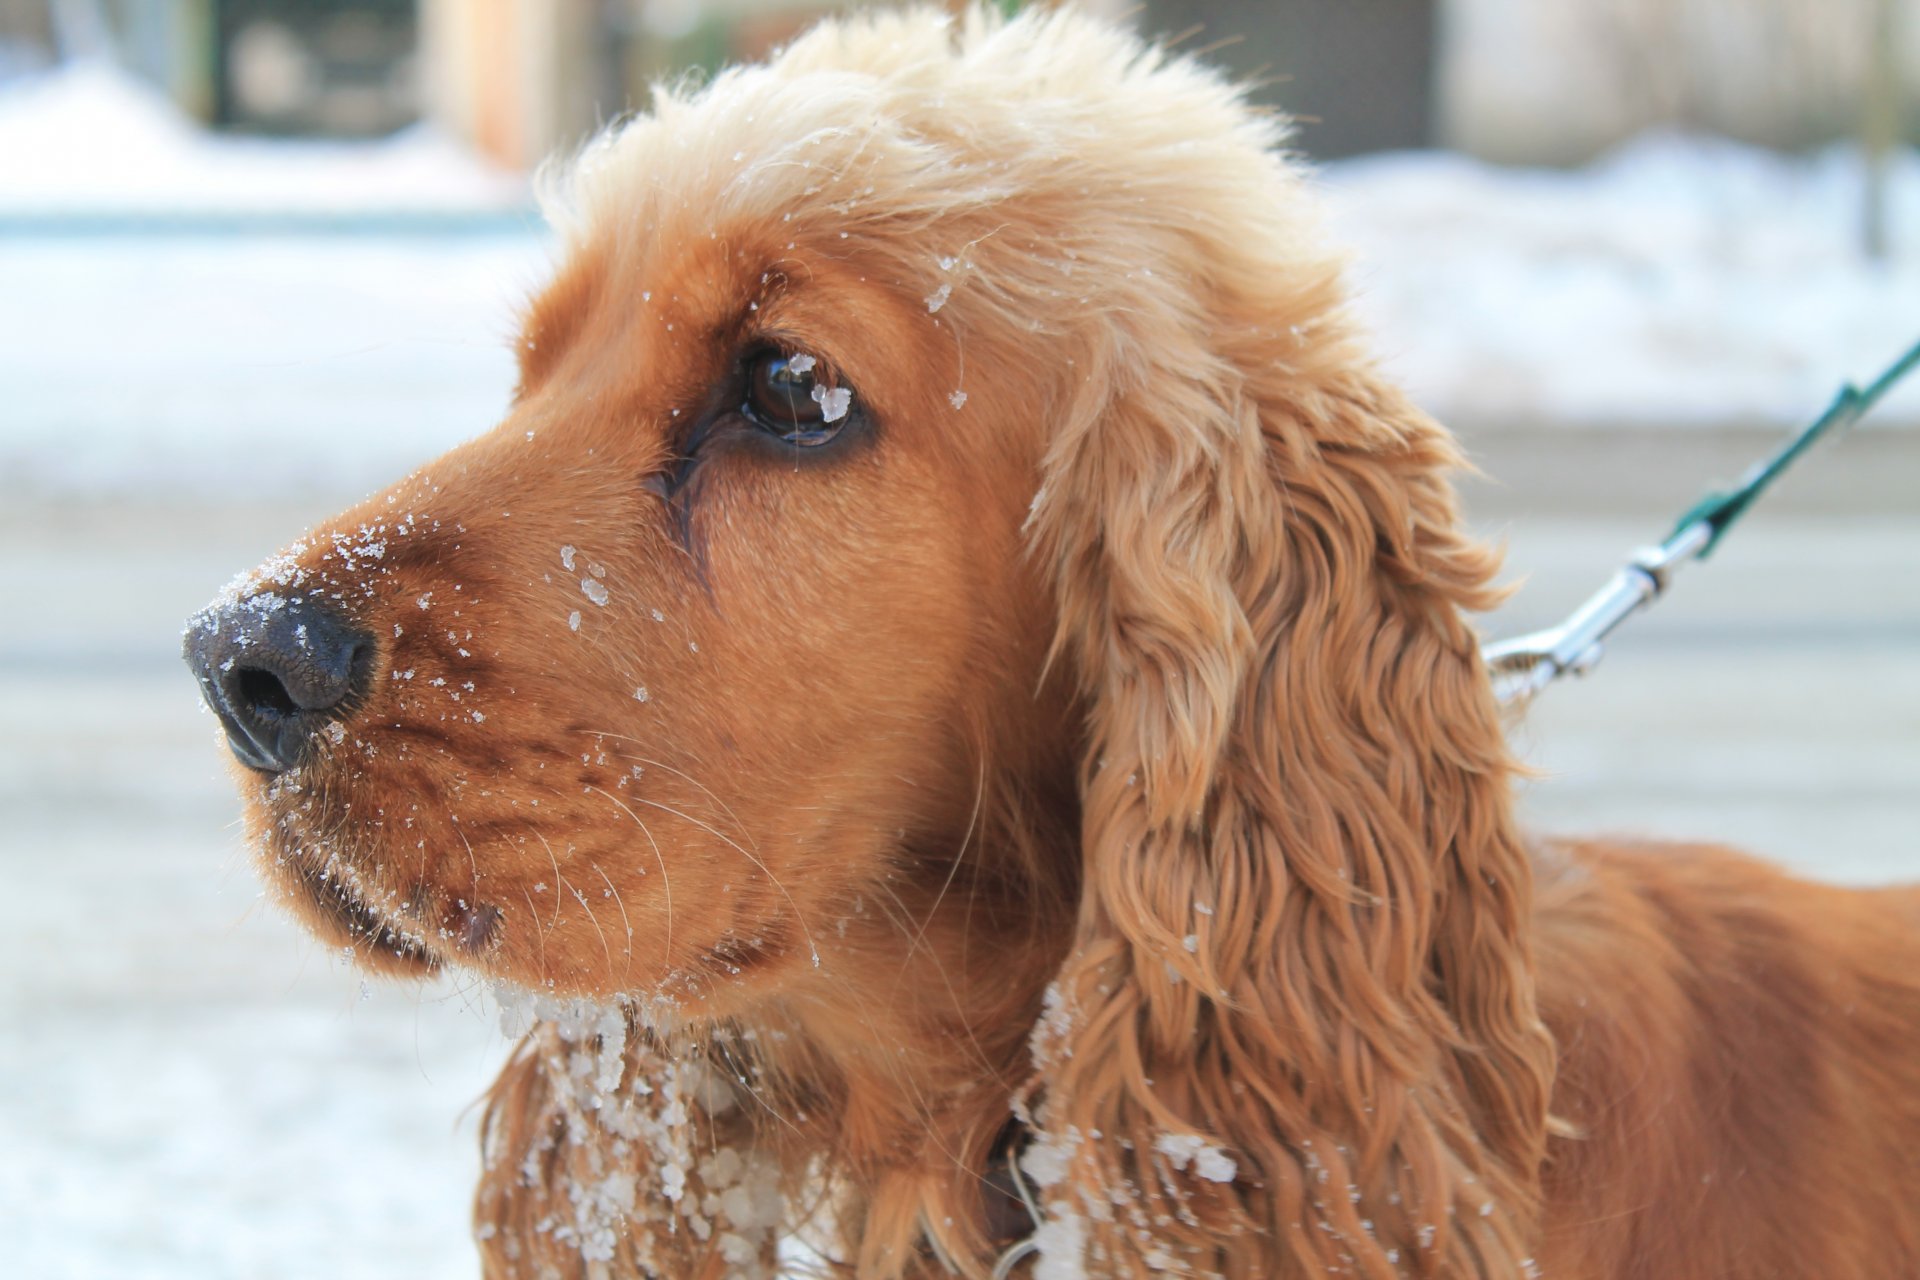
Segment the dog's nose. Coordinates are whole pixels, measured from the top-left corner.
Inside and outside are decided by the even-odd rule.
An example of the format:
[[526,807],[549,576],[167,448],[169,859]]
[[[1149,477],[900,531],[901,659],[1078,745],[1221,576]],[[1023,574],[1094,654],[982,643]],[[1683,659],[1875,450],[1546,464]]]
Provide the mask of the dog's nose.
[[320,727],[350,713],[369,688],[374,652],[373,637],[312,596],[285,597],[267,593],[209,607],[189,621],[183,641],[184,654],[210,707],[220,719],[234,755],[246,766],[271,773],[285,772],[300,761]]

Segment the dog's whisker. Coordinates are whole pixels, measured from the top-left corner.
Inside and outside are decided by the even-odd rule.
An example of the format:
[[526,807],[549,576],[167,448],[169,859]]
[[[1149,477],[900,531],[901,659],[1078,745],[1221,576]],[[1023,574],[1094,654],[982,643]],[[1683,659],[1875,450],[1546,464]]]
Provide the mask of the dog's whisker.
[[574,887],[570,890],[576,902],[586,913],[601,946],[608,974],[612,973],[614,967],[612,963],[611,950],[605,931],[592,908],[587,895],[580,888]]
[[667,957],[671,957],[673,946],[673,903],[671,885],[666,866],[666,860],[646,823],[630,808],[616,797],[600,788],[589,786],[588,790],[597,793],[613,804],[634,821],[652,848],[662,879],[665,913],[665,941],[663,950]]
[[738,852],[761,871],[786,900],[806,940],[813,964],[817,969],[821,964],[821,957],[810,929],[797,903],[781,881],[759,857],[716,828],[670,806],[639,796],[633,796],[636,802],[662,811],[679,818],[712,835]]
[[[758,850],[758,845],[750,830],[733,809],[720,795],[691,775],[671,765],[633,752],[617,753],[620,759],[642,765],[648,768],[656,768],[680,778],[704,793],[739,829],[741,837]],[[641,740],[633,736],[600,730],[581,730],[593,736],[607,738],[638,744]]]
[[[547,854],[555,878],[553,918],[545,928],[550,931],[558,926],[561,917],[562,907],[560,896],[560,886],[565,882],[557,858],[550,844],[538,828],[532,828],[533,833]],[[539,927],[536,915],[534,924]]]
[[950,863],[948,871],[909,944],[901,963],[901,974],[905,973],[921,943],[928,928],[957,876],[980,818],[987,784],[986,762],[983,754],[980,761],[976,782],[974,799],[968,821]]
[[596,863],[591,865],[593,869],[602,879],[622,918],[625,935],[625,977],[630,983],[633,961],[634,931],[619,891],[601,867]]
[[[538,910],[535,905],[530,888],[523,887],[523,896],[529,908],[529,919],[532,925],[531,932],[535,940],[538,954],[538,973],[542,980],[550,980],[551,974],[546,949],[546,936],[547,930],[541,927]],[[556,880],[559,878],[556,867]]]

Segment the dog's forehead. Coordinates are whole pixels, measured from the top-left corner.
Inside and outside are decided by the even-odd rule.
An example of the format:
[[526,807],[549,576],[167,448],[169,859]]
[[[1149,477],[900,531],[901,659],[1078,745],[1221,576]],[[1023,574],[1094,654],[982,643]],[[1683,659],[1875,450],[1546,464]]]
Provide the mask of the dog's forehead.
[[656,185],[630,191],[634,205],[598,208],[592,220],[572,227],[555,276],[527,308],[517,346],[522,402],[548,384],[570,396],[576,415],[586,403],[621,418],[649,421],[671,436],[675,417],[699,410],[750,351],[768,346],[814,355],[871,410],[890,411],[896,421],[949,417],[965,402],[965,341],[948,298],[972,264],[964,259],[964,238],[935,228],[883,235],[841,218],[822,192],[801,192],[796,205],[777,214],[742,202],[712,200],[710,185],[686,200],[666,199]]
[[765,255],[730,238],[723,244],[714,229],[692,236],[625,218],[606,222],[569,245],[554,277],[528,307],[517,349],[525,382],[535,380],[576,344],[611,341],[626,349],[642,345],[655,351],[685,347],[712,338],[715,328],[736,326],[742,313],[751,314],[760,304],[749,282],[772,273],[756,265]]
[[563,382],[577,394],[585,383],[596,385],[595,396],[633,395],[650,402],[693,403],[739,354],[759,344],[812,353],[846,375],[881,372],[864,343],[868,335],[899,330],[908,318],[904,305],[888,299],[889,284],[868,273],[856,248],[843,240],[833,251],[773,234],[748,220],[737,219],[687,235],[613,224],[570,252],[551,282],[529,306],[515,350],[521,366],[521,396],[564,369]]
[[[994,130],[962,101],[951,102],[953,114],[969,117],[967,130],[953,129],[946,109],[929,113],[927,93],[907,91],[897,80],[854,66],[828,66],[796,49],[772,64],[733,70],[702,91],[662,91],[652,110],[610,129],[545,184],[542,203],[572,258],[592,258],[630,290],[697,301],[704,285],[738,295],[743,281],[772,284],[805,271],[808,255],[843,259],[863,246],[925,260],[893,264],[893,275],[914,274],[960,254],[970,238],[992,228],[993,206],[1020,185],[1004,179],[1023,149],[1005,139],[997,149],[982,140]],[[951,74],[958,55],[928,60],[927,73]]]

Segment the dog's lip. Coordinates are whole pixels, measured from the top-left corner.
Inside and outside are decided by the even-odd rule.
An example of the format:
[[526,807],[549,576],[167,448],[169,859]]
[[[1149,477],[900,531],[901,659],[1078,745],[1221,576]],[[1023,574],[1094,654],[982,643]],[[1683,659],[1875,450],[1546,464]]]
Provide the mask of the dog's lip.
[[225,736],[231,751],[240,764],[265,781],[271,781],[279,773],[252,742],[243,735],[227,728]]
[[441,965],[440,957],[416,934],[398,927],[354,893],[338,876],[315,868],[297,867],[295,873],[298,881],[321,910],[347,933],[355,944],[365,941],[384,962],[396,961],[416,967],[427,974],[436,971]]

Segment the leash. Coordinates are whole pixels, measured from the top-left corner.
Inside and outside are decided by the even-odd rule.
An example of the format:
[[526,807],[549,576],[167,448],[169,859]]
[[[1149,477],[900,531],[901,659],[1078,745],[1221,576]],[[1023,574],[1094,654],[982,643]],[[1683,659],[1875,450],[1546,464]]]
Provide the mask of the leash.
[[1825,411],[1775,453],[1754,466],[1734,489],[1711,491],[1683,514],[1663,543],[1636,552],[1625,567],[1560,625],[1482,647],[1482,655],[1493,679],[1496,696],[1504,707],[1523,707],[1558,678],[1589,673],[1604,655],[1603,643],[1617,627],[1661,597],[1678,569],[1689,562],[1705,559],[1758,498],[1819,439],[1856,424],[1892,387],[1920,365],[1920,342],[1916,344],[1863,390],[1846,383]]

